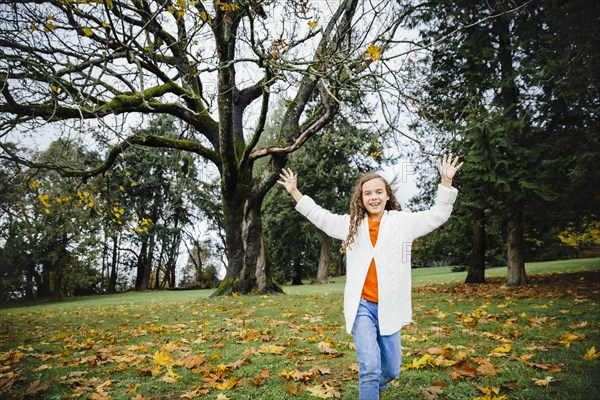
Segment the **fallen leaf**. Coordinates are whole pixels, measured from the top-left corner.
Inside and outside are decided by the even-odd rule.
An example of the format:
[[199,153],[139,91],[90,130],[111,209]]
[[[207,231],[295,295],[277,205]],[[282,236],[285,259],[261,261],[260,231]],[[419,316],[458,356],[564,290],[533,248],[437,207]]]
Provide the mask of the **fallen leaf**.
[[136,384],[132,385],[127,385],[127,387],[124,391],[125,394],[132,394],[136,392],[137,388],[141,386],[141,384]]
[[454,366],[454,370],[450,374],[452,379],[467,378],[475,378],[477,374],[476,373],[476,369],[472,366],[470,364],[468,359],[466,359],[461,361]]
[[488,358],[487,358],[480,360],[479,365],[476,369],[480,374],[489,377],[498,375],[498,371]]
[[272,344],[266,345],[267,344],[260,346],[258,350],[259,353],[274,354],[278,355],[282,354],[285,349],[285,347]]
[[570,347],[570,345],[573,341],[580,340],[586,337],[584,336],[586,335],[580,335],[567,332],[561,335],[559,339],[559,342],[565,344],[566,347]]
[[319,350],[322,354],[326,354],[330,355],[338,353],[336,352],[338,351],[333,348],[332,348],[330,344],[326,342],[319,342],[317,346]]
[[42,384],[41,385],[40,380],[37,380],[30,384],[25,393],[26,396],[36,396],[41,394],[48,390],[48,384]]
[[547,376],[546,378],[542,379],[531,378],[534,383],[534,385],[548,387],[548,385],[552,382],[558,381],[551,376]]
[[197,390],[187,392],[180,396],[180,398],[185,399],[194,399],[205,395],[209,393],[211,391],[207,389],[195,389]]
[[443,394],[443,387],[435,385],[432,385],[422,390],[422,394],[425,399],[426,400],[433,400],[437,399],[439,395]]
[[596,352],[595,346],[592,346],[581,358],[586,361],[591,361],[595,359],[600,358],[600,353]]
[[306,387],[306,391],[312,395],[316,397],[325,399],[326,398],[340,398],[341,394],[338,389],[332,386],[325,382],[325,383],[310,387]]

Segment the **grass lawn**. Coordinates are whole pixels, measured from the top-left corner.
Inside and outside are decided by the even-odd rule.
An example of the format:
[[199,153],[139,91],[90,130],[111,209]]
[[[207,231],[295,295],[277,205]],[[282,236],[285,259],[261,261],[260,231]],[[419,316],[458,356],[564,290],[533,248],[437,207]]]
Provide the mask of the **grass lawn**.
[[[0,398],[79,399],[270,399],[358,398],[357,370],[351,337],[345,333],[342,311],[343,278],[333,278],[334,284],[285,287],[286,296],[238,296],[210,298],[211,291],[163,291],[86,297],[51,303],[0,309]],[[488,284],[462,285],[466,273],[452,273],[449,267],[413,270],[413,303],[415,323],[402,330],[403,373],[384,393],[381,399],[548,399],[600,399],[600,334],[600,258],[527,264],[531,284],[524,288],[508,289],[503,284],[506,268],[487,269]]]

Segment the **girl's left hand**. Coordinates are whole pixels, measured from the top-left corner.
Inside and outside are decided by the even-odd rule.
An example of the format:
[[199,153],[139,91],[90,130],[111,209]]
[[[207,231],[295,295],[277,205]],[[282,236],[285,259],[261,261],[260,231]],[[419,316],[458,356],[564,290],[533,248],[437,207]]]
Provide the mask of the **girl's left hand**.
[[462,166],[465,163],[463,162],[457,165],[460,156],[456,155],[453,160],[453,155],[451,152],[449,155],[445,154],[443,156],[442,163],[438,160],[436,163],[437,168],[439,172],[443,183],[450,183],[451,185],[452,180],[456,173]]

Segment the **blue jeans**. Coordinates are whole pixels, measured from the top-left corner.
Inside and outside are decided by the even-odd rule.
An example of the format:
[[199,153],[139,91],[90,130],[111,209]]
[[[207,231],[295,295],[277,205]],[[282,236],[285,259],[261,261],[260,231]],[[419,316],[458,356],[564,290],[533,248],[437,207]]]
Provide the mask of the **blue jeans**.
[[378,304],[361,298],[352,331],[359,367],[359,400],[379,400],[379,390],[385,388],[389,382],[398,377],[400,373],[401,354],[400,331],[388,336],[382,336],[379,331],[378,314]]

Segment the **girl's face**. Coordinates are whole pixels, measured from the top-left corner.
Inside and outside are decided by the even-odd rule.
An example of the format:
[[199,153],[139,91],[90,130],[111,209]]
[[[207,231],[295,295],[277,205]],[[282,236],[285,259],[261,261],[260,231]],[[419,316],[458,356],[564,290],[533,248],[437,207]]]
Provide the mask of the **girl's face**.
[[386,204],[389,199],[389,196],[387,192],[385,182],[379,178],[372,179],[364,183],[362,187],[362,197],[363,205],[369,216],[374,220],[379,220],[383,214]]

